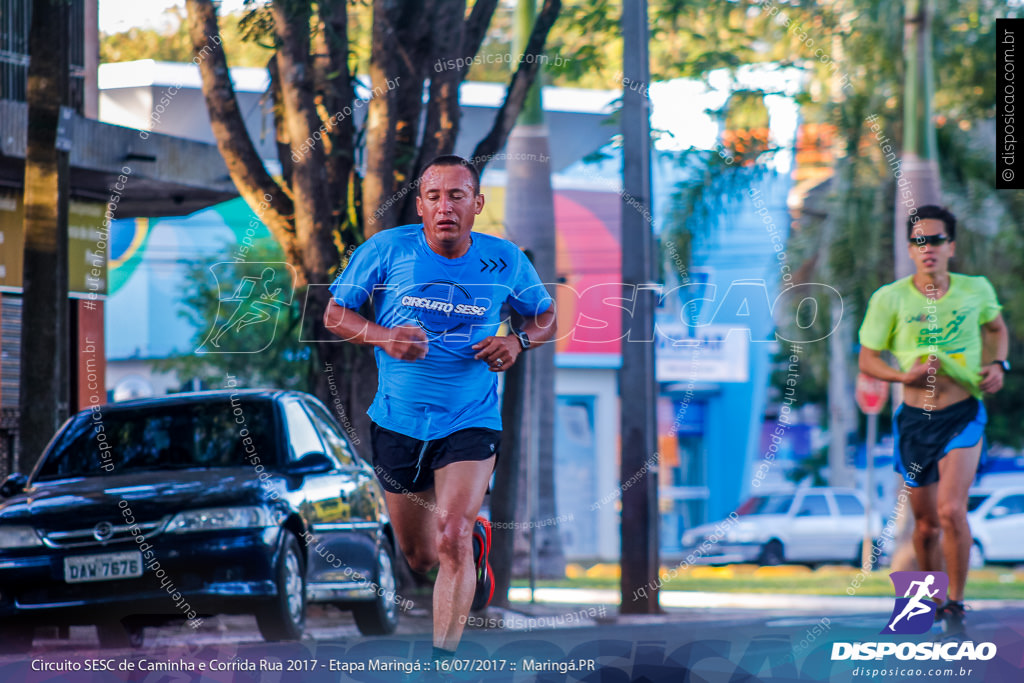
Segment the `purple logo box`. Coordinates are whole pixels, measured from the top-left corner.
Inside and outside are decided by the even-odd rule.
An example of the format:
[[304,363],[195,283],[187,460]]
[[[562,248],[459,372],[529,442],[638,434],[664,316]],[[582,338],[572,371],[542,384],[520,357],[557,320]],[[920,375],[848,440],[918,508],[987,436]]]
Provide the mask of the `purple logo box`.
[[930,629],[935,620],[936,607],[947,599],[948,577],[944,572],[898,571],[890,574],[896,597],[894,608],[881,634],[923,634]]

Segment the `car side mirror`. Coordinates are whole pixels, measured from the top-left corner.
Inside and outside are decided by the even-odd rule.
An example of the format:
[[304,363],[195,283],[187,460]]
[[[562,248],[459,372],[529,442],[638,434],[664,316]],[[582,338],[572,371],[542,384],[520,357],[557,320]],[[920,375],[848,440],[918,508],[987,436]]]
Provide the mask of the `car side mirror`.
[[1010,514],[1009,508],[1005,506],[995,506],[990,510],[989,515],[990,518],[1001,518],[1006,516]]
[[309,452],[287,466],[286,471],[289,475],[303,476],[326,473],[332,471],[334,467],[331,461],[324,453],[318,452]]
[[25,490],[28,482],[28,477],[20,473],[14,473],[7,477],[0,487],[0,496],[7,497],[11,497],[20,493]]

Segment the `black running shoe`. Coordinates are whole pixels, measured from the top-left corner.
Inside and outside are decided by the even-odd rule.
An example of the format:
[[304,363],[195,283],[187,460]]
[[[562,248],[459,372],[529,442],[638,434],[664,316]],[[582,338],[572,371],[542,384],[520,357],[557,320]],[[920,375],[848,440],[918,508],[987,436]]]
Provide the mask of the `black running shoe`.
[[942,630],[944,634],[951,635],[964,632],[965,613],[966,609],[964,603],[960,601],[948,600],[936,610],[936,621],[942,621]]
[[470,610],[477,611],[485,608],[490,604],[494,591],[494,585],[492,573],[488,558],[491,542],[491,525],[489,520],[478,516],[473,530],[473,556],[477,575],[476,588],[473,601]]

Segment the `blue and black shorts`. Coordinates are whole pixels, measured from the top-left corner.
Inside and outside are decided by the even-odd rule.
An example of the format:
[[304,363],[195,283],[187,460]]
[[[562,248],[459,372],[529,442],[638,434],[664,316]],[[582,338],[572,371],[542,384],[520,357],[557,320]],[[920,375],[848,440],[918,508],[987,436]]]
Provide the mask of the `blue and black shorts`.
[[898,408],[894,416],[894,467],[903,477],[907,485],[913,487],[925,486],[939,481],[939,461],[949,452],[955,449],[972,447],[984,438],[984,429],[987,422],[987,413],[981,400],[971,397],[940,410],[927,410],[903,404]]

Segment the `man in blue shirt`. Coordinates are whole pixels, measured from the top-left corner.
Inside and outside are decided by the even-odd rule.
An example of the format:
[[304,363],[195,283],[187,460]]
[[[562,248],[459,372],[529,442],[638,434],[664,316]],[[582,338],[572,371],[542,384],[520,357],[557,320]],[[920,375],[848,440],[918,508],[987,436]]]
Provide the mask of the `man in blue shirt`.
[[[488,605],[494,588],[489,565],[490,524],[478,515],[496,459],[501,427],[496,375],[512,366],[522,352],[555,336],[555,304],[525,255],[512,242],[472,231],[474,220],[484,207],[477,170],[463,158],[447,154],[432,161],[421,174],[416,206],[423,224],[401,226],[376,234],[354,251],[347,267],[331,286],[332,298],[324,317],[325,326],[345,341],[374,346],[378,370],[378,391],[368,413],[372,420],[374,463],[398,541],[412,569],[425,574],[438,566],[434,592],[434,656],[451,656],[461,637],[468,611]],[[496,336],[506,302],[526,319],[522,328],[507,336]],[[356,311],[372,297],[376,321],[367,320]]]

